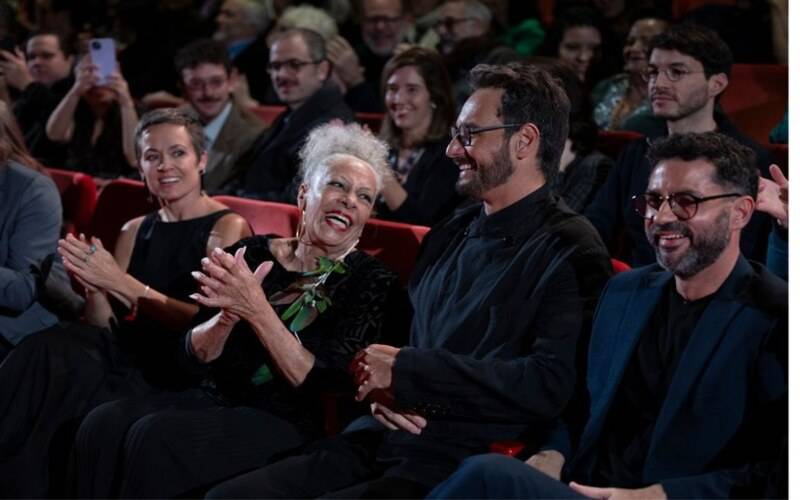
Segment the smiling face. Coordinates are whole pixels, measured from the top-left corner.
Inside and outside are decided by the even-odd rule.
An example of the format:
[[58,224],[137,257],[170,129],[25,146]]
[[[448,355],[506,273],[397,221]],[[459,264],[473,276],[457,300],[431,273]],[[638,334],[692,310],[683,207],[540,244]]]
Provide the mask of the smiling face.
[[431,97],[424,80],[415,66],[404,66],[393,72],[386,83],[385,105],[395,125],[404,133],[411,133],[417,136],[424,136],[430,126],[433,114]]
[[[657,77],[649,80],[648,85],[648,91],[654,115],[668,120],[675,121],[713,112],[714,97],[720,93],[725,87],[721,81],[724,77],[725,85],[728,81],[723,74],[706,77],[701,62],[690,56],[674,50],[667,50],[655,48],[650,55],[649,67],[660,70]],[[673,68],[683,73],[680,79],[674,82],[669,80],[664,71],[669,68]]]
[[232,78],[226,71],[224,66],[220,64],[202,63],[192,68],[185,68],[180,72],[187,99],[192,107],[197,113],[203,123],[208,123],[220,114],[229,101],[233,86]]
[[[690,220],[679,220],[665,201],[653,218],[645,218],[645,229],[648,240],[654,249],[657,260],[661,266],[681,278],[690,278],[713,264],[731,244],[731,207],[735,197],[710,200],[699,204],[697,212]],[[732,191],[712,181],[716,167],[704,159],[688,161],[677,159],[669,159],[659,163],[652,172],[648,188],[648,192],[666,196],[673,193],[688,193],[700,198],[722,194]]]
[[153,196],[166,201],[174,201],[192,194],[199,194],[201,190],[200,176],[206,165],[206,157],[204,153],[199,159],[193,147],[190,135],[184,126],[171,124],[158,124],[149,128],[142,133],[139,145],[141,153],[139,159],[139,166],[141,174]]
[[381,56],[387,56],[391,55],[396,46],[401,42],[409,26],[408,17],[403,14],[401,0],[363,0],[362,38],[369,49],[375,54]]
[[558,46],[558,58],[569,65],[582,82],[585,78],[587,73],[592,63],[598,58],[602,40],[600,32],[594,26],[573,26],[566,29]]
[[[460,172],[456,187],[458,193],[478,199],[485,199],[488,193],[505,185],[514,172],[509,151],[509,140],[503,128],[472,135],[471,146],[464,146],[458,138],[453,138],[448,146],[446,153],[459,167]],[[475,91],[465,103],[457,121],[457,126],[463,125],[475,128],[502,124],[501,118],[497,116],[503,93],[500,89],[485,88]]]
[[[273,86],[280,100],[292,108],[298,107],[320,89],[327,78],[329,66],[326,61],[316,62],[312,61],[308,48],[303,38],[299,35],[281,37],[270,46],[270,62],[280,65],[280,70],[270,72]],[[294,61],[303,64],[295,70],[289,63]]]
[[309,241],[314,246],[325,249],[330,256],[343,253],[350,249],[358,239],[371,212],[378,193],[376,175],[372,167],[362,160],[348,155],[335,155],[319,175],[311,179],[310,186],[302,185],[298,198],[298,204],[304,212],[302,241]]

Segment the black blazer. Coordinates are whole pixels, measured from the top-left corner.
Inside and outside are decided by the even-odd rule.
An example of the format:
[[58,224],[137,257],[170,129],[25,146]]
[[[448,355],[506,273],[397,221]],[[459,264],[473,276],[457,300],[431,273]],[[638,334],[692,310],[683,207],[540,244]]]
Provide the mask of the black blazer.
[[227,191],[247,197],[295,204],[297,183],[295,178],[298,172],[299,160],[298,154],[308,134],[313,128],[336,119],[348,123],[354,121],[354,115],[344,102],[340,93],[332,84],[327,83],[296,110],[288,110],[277,117],[273,126],[262,134],[248,154],[244,155],[237,168],[241,173],[237,185]]

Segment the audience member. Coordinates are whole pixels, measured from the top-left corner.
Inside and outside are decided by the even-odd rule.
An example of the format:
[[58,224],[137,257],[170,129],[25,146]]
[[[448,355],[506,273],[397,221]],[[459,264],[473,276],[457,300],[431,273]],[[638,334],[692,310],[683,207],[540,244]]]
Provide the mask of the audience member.
[[562,7],[557,9],[554,25],[549,29],[540,49],[539,55],[554,57],[568,63],[583,83],[588,92],[602,79],[618,71],[621,64],[616,40],[609,34],[600,12],[589,5],[576,5],[570,2],[565,2]]
[[453,84],[456,106],[460,108],[469,96],[471,91],[469,84],[469,72],[476,65],[482,63],[499,63],[498,59],[514,52],[499,43],[492,28],[492,12],[485,4],[478,0],[448,0],[438,9],[438,18],[433,26],[439,37],[438,49],[443,55]]
[[[654,115],[666,123],[665,135],[717,130],[756,150],[759,160],[759,167],[765,174],[768,166],[768,154],[751,140],[738,132],[724,115],[714,112],[715,103],[728,84],[732,61],[732,56],[726,45],[714,32],[696,25],[677,25],[653,39],[649,53],[648,76],[648,93]],[[620,250],[613,252],[636,267],[655,262],[655,254],[648,243],[641,220],[635,212],[631,197],[645,189],[652,167],[647,162],[648,139],[643,138],[626,146],[605,183],[586,213],[610,248],[615,243],[623,229],[625,242],[631,244],[630,253]],[[763,261],[769,229],[769,222],[764,214],[755,213],[743,233],[742,252],[746,257]]]
[[596,150],[597,128],[590,116],[590,104],[582,84],[572,69],[565,63],[557,59],[543,58],[533,58],[531,63],[550,72],[554,77],[561,81],[570,100],[569,133],[560,159],[558,173],[552,184],[553,191],[564,199],[566,204],[576,212],[581,213],[589,205],[607,177],[608,173],[613,167],[613,160]]
[[138,118],[137,109],[128,89],[127,83],[118,70],[111,74],[105,82],[101,82],[97,66],[86,56],[77,64],[74,83],[50,116],[46,125],[47,138],[54,142],[66,144],[67,154],[62,167],[83,172],[100,177],[115,177],[129,175],[136,164],[133,135]]
[[271,46],[277,35],[288,30],[298,28],[308,29],[317,33],[325,40],[326,44],[338,36],[339,32],[336,22],[329,13],[322,9],[308,4],[302,4],[300,5],[287,7],[278,19],[273,29],[267,37],[267,44]]
[[410,348],[372,345],[357,355],[353,363],[359,399],[371,399],[374,418],[360,428],[305,448],[303,454],[285,459],[217,486],[207,495],[212,498],[279,497],[317,497],[323,494],[344,498],[419,497],[452,472],[462,459],[485,450],[492,441],[513,438],[526,429],[538,435],[560,414],[569,399],[576,377],[576,343],[590,321],[596,299],[610,272],[608,257],[592,225],[552,197],[546,181],[554,175],[567,133],[568,100],[559,84],[546,72],[513,63],[507,66],[478,66],[472,71],[476,89],[462,109],[447,153],[460,167],[458,190],[482,201],[438,226],[428,236],[408,288],[414,311]]
[[[264,465],[272,458],[324,434],[322,391],[352,391],[347,369],[354,352],[378,340],[392,326],[385,317],[397,278],[375,259],[355,248],[386,174],[386,146],[355,124],[347,126],[326,125],[312,131],[301,153],[303,180],[297,202],[302,214],[296,238],[256,237],[243,240],[226,251],[217,250],[196,276],[203,292],[192,296],[202,304],[214,308],[186,333],[185,345],[180,348],[186,370],[207,375],[201,388],[174,394],[124,399],[98,407],[83,422],[77,436],[78,497],[166,498],[180,495]],[[317,302],[301,307],[308,296]]]
[[460,170],[445,153],[449,141],[448,131],[455,118],[453,99],[450,93],[450,81],[440,56],[435,51],[421,48],[412,48],[395,56],[387,63],[382,81],[387,111],[382,127],[382,137],[390,146],[389,162],[393,172],[384,182],[382,201],[378,206],[378,217],[429,226],[450,215],[463,199],[455,190]]
[[0,51],[0,66],[7,84],[16,91],[12,109],[20,127],[24,132],[25,142],[34,157],[48,165],[61,165],[64,160],[64,149],[48,140],[45,129],[48,118],[72,85],[71,73],[74,58],[70,44],[60,38],[58,34],[41,32],[28,37],[24,56],[18,49],[13,53],[6,51]]
[[188,45],[180,50],[176,56],[175,65],[181,77],[183,89],[190,106],[197,113],[204,128],[208,157],[203,178],[203,185],[206,190],[213,193],[233,180],[233,169],[237,161],[253,144],[265,127],[263,122],[257,116],[241,107],[231,96],[236,77],[231,74],[232,66],[224,46],[219,42],[207,39],[202,39]]
[[226,44],[229,56],[238,73],[246,77],[247,88],[242,90],[242,94],[251,96],[260,101],[264,100],[269,84],[269,80],[264,70],[265,63],[268,59],[268,50],[263,40],[270,22],[265,2],[261,0],[225,0],[216,18],[217,30],[214,34],[214,38]]
[[103,402],[135,394],[158,392],[185,384],[185,377],[176,370],[168,352],[179,337],[179,330],[188,326],[199,307],[185,301],[196,288],[191,273],[214,248],[228,245],[251,233],[245,220],[201,192],[200,173],[206,162],[201,123],[186,113],[168,109],[146,113],[136,131],[136,148],[140,172],[151,194],[163,205],[159,211],[126,222],[112,255],[99,240],[69,235],[57,245],[67,268],[86,289],[85,316],[90,325],[63,323],[30,336],[10,353],[0,368],[1,379],[14,382],[0,386],[0,492],[9,497],[65,496],[63,477],[76,425],[93,408]]
[[47,256],[55,251],[60,230],[62,213],[59,194],[53,182],[46,176],[37,171],[38,163],[30,157],[25,147],[21,134],[8,107],[0,101],[0,284],[0,362],[10,350],[30,334],[55,324],[59,320],[39,302],[37,285],[32,266],[40,266]]
[[360,40],[352,45],[340,35],[327,43],[328,56],[333,65],[336,76],[346,88],[345,101],[355,112],[383,112],[385,108],[381,98],[380,81],[385,64],[405,38],[411,28],[413,19],[408,13],[407,4],[409,0],[360,0]]
[[273,86],[281,100],[289,109],[277,117],[272,127],[259,138],[250,152],[240,161],[240,168],[244,170],[239,179],[230,189],[243,196],[290,203],[296,196],[297,186],[295,180],[299,163],[298,153],[310,130],[319,125],[334,120],[353,122],[353,113],[345,104],[337,88],[328,81],[332,66],[326,58],[325,41],[317,32],[300,28],[279,33],[270,48],[270,61],[268,67]]
[[648,238],[657,254],[659,264],[623,273],[609,282],[595,316],[590,348],[588,380],[591,412],[574,454],[570,454],[567,441],[553,440],[527,463],[495,454],[470,459],[430,496],[438,498],[765,498],[769,474],[779,468],[780,454],[788,433],[787,284],[756,263],[749,262],[739,253],[742,232],[757,203],[758,173],[753,152],[726,135],[710,132],[700,134],[672,135],[656,143],[649,152],[654,165],[646,191],[636,196],[635,204],[644,218]]
[[668,21],[651,17],[643,17],[635,21],[630,29],[623,49],[624,71],[598,83],[592,91],[593,100],[595,104],[594,113],[594,120],[601,129],[620,129],[625,120],[640,113],[650,111],[650,105],[647,93],[647,81],[645,74],[648,64],[648,53],[651,40],[668,28]]

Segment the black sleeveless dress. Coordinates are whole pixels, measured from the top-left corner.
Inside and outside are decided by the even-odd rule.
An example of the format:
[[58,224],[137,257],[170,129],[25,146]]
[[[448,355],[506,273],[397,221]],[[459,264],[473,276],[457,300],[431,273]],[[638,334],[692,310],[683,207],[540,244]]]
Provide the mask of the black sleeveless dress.
[[[101,403],[124,397],[158,392],[186,385],[187,381],[170,379],[169,360],[165,352],[174,351],[171,343],[180,341],[182,332],[170,332],[142,316],[130,321],[122,320],[113,330],[78,324],[63,324],[30,336],[13,350],[0,366],[0,497],[42,497],[56,495],[63,491],[67,459],[77,427],[84,416]],[[137,233],[128,271],[132,276],[171,297],[186,301],[196,287],[190,273],[200,268],[200,260],[205,256],[208,238],[216,222],[231,210],[223,210],[198,218],[176,222],[161,222],[156,212],[146,216]],[[123,318],[127,312],[117,305],[117,318]]]

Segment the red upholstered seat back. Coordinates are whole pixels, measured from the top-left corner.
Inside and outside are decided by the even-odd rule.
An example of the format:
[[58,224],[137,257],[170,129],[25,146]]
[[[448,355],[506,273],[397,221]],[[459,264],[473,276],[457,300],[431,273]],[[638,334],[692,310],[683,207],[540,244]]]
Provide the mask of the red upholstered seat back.
[[725,112],[741,132],[763,144],[767,144],[769,133],[781,120],[788,105],[788,65],[764,65],[734,64],[729,85],[720,99],[720,104]]
[[52,168],[47,168],[48,172],[59,190],[63,210],[64,228],[66,232],[83,233],[88,231],[97,201],[97,190],[94,180],[91,176],[77,172]]
[[89,229],[89,234],[98,237],[108,251],[113,251],[122,225],[129,220],[153,211],[159,208],[157,202],[148,199],[148,192],[142,182],[125,179],[118,179],[109,182],[101,189]]

